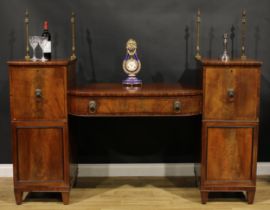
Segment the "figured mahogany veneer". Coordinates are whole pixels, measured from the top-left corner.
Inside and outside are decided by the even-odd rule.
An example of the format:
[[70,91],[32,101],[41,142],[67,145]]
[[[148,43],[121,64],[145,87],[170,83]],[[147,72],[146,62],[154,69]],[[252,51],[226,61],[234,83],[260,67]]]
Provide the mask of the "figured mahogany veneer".
[[[145,84],[141,89],[135,90],[127,90],[120,84],[98,83],[100,84],[93,84],[80,88],[69,90],[69,98],[70,102],[69,113],[73,115],[82,116],[134,116],[132,115],[141,116],[165,115],[172,116],[179,115],[183,116],[188,115],[197,115],[201,113],[202,91],[198,89],[183,87],[178,84]],[[95,103],[96,107],[94,111],[89,107],[91,103]]]
[[[203,77],[204,85],[204,111],[203,113],[204,119],[211,120],[258,120],[259,110],[258,102],[259,104],[260,78],[260,63],[255,61],[231,61],[228,63],[217,61],[205,60],[203,61],[204,69],[204,73]],[[234,90],[234,96],[229,97],[229,91]]]
[[[57,119],[65,119],[67,115],[66,98],[65,91],[65,79],[64,75],[66,70],[65,68],[55,68],[48,70],[48,68],[43,68],[39,66],[29,66],[28,68],[24,67],[19,70],[15,70],[11,69],[10,75],[12,84],[11,85],[12,88],[10,92],[12,104],[16,104],[16,107],[24,107],[23,109],[15,108],[17,109],[12,109],[11,116],[13,120],[31,120],[46,119],[50,120]],[[40,91],[41,97],[36,97],[37,91],[41,90]],[[52,93],[56,96],[58,97],[52,97]]]
[[248,203],[253,203],[256,189],[256,174],[257,158],[258,136],[259,108],[260,94],[260,69],[261,63],[257,61],[234,61],[224,62],[212,60],[202,60],[203,72],[203,112],[202,135],[202,147],[201,168],[197,173],[201,175],[200,180],[200,186],[202,203],[206,203],[208,199],[208,193],[214,191],[230,192],[233,191],[246,191]]

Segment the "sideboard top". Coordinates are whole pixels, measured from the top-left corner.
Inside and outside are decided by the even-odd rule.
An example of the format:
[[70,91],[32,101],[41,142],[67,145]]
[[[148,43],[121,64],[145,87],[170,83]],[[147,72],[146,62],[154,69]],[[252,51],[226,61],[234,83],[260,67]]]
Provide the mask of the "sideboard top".
[[57,60],[53,60],[44,62],[38,61],[33,62],[33,61],[20,60],[8,61],[8,65],[15,66],[57,66],[68,65],[70,63],[75,61],[76,60],[64,59],[61,59]]
[[255,66],[259,67],[263,64],[262,63],[261,61],[253,60],[248,60],[250,59],[244,60],[239,60],[241,59],[235,60],[231,60],[227,62],[224,62],[220,60],[216,59],[203,59],[199,61],[205,66]]
[[123,84],[113,83],[94,83],[86,86],[74,88],[74,89],[69,90],[69,95],[80,96],[143,96],[178,96],[201,95],[203,90],[192,87],[186,87],[176,83],[177,84],[143,84],[142,88],[135,90],[128,90],[121,85]]

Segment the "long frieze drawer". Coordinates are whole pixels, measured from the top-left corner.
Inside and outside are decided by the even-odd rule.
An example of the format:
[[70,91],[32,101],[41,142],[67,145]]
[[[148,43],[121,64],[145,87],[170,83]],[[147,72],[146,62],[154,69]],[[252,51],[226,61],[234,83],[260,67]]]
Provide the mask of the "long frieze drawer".
[[69,114],[81,116],[107,116],[118,115],[127,116],[138,115],[169,115],[196,115],[201,114],[201,107],[202,99],[200,95],[193,96],[169,97],[88,97],[70,96]]

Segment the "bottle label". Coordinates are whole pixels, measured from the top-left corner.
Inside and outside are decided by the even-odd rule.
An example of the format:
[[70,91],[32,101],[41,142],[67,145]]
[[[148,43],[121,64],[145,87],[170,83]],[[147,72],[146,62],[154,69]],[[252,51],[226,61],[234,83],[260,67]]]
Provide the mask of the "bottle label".
[[44,51],[42,52],[47,53],[51,53],[51,41],[48,41],[44,48]]

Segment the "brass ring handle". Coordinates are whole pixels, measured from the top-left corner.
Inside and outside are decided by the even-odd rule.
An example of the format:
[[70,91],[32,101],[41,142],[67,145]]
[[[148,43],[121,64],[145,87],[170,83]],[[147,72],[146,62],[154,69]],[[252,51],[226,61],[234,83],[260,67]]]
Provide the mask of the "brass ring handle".
[[42,96],[42,90],[38,88],[36,89],[35,90],[35,95],[37,98],[41,98]]
[[235,96],[235,92],[233,88],[232,90],[231,88],[227,90],[227,93],[229,98],[233,98]]
[[97,105],[95,101],[89,101],[89,112],[91,113],[95,113],[96,111],[96,109]]
[[179,101],[175,101],[173,107],[175,112],[180,112],[181,110],[181,102]]

